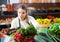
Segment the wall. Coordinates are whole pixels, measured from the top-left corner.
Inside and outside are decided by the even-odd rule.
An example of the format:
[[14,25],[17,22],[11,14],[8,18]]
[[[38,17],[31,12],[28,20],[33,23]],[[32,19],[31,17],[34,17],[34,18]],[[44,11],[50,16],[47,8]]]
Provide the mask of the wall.
[[55,0],[20,0],[20,3],[55,3],[57,1]]
[[10,4],[17,3],[19,3],[20,0],[10,0]]
[[57,3],[60,3],[60,0],[56,0]]
[[0,5],[3,4],[7,4],[7,0],[0,0]]
[[15,3],[55,3],[60,1],[60,0],[10,0],[10,4]]
[[[16,3],[57,3],[55,2],[60,3],[60,0],[10,0],[10,5],[11,4]],[[3,4],[8,4],[9,2],[8,3],[9,0],[0,0],[0,5]]]

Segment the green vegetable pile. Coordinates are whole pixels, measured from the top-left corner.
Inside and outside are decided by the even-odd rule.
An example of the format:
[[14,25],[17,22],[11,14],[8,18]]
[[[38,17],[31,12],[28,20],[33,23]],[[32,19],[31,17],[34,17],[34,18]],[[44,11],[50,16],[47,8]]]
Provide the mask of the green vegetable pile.
[[42,19],[44,17],[40,16],[34,16],[35,19]]
[[60,39],[60,24],[55,24],[57,23],[53,24],[53,25],[49,27],[48,32],[56,37]]
[[18,30],[16,31],[20,33],[25,37],[26,36],[33,36],[37,34],[37,31],[31,23],[26,29],[22,28],[21,28]]
[[35,36],[35,41],[38,42],[60,42],[60,24],[55,23],[53,24],[48,28],[44,29],[40,32],[40,33]]

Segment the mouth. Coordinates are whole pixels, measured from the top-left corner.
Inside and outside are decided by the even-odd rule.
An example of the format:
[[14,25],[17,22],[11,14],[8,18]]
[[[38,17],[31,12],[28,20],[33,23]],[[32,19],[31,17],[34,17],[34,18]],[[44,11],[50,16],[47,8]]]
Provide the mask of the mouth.
[[22,20],[26,19],[22,16],[22,17],[19,18]]

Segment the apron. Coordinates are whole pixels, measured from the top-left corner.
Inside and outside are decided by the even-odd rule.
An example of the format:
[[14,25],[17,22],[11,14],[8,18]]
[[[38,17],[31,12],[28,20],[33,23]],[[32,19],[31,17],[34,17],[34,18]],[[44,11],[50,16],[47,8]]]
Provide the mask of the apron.
[[[19,20],[19,28],[23,27],[22,28],[26,28],[24,26],[26,26],[26,27],[31,24],[29,22],[25,24],[25,23],[23,23],[23,22],[21,23],[20,19],[18,19]],[[22,25],[22,24],[24,24]],[[23,26],[23,25],[25,25]]]

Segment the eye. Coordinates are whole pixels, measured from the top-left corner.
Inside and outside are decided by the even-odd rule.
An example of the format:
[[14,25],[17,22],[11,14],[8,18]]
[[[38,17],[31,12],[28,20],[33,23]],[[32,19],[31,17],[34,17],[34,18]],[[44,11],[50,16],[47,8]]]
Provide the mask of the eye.
[[19,13],[21,13],[20,11]]
[[25,12],[22,12],[22,14],[25,14]]

